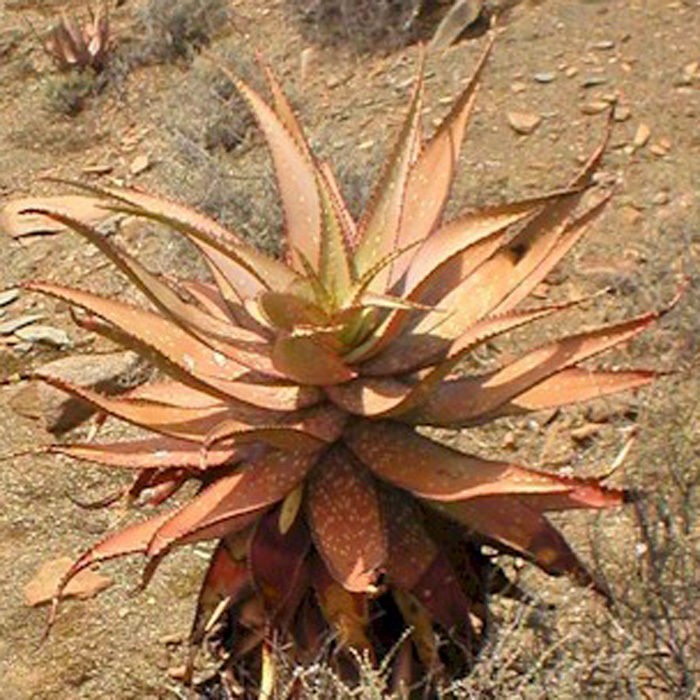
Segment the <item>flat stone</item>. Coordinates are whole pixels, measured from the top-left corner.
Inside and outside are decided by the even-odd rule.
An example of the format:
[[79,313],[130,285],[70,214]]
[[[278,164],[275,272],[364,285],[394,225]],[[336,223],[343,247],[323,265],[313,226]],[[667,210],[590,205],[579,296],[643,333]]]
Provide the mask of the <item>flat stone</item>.
[[[75,355],[48,363],[39,368],[40,373],[57,377],[79,386],[92,389],[108,395],[117,395],[143,382],[147,377],[147,365],[136,353],[128,351],[97,355]],[[44,382],[38,381],[22,387],[10,400],[11,407],[19,414],[43,421],[47,430],[53,433],[60,434],[75,427],[89,418],[95,411],[91,405]]]
[[506,116],[509,124],[513,130],[522,135],[527,135],[533,133],[541,123],[542,117],[538,114],[529,112],[511,111],[506,113]]
[[533,75],[533,79],[538,83],[545,84],[553,82],[556,78],[556,74],[552,72],[538,72]]
[[72,342],[68,334],[63,330],[52,326],[44,325],[30,325],[17,330],[14,334],[21,340],[37,344],[42,344],[60,348],[67,348],[71,346]]
[[647,143],[651,135],[651,130],[649,126],[644,123],[640,123],[638,127],[633,140],[633,144],[634,148],[639,149],[644,147]]
[[20,294],[18,289],[8,289],[0,293],[0,307],[6,306],[18,299]]

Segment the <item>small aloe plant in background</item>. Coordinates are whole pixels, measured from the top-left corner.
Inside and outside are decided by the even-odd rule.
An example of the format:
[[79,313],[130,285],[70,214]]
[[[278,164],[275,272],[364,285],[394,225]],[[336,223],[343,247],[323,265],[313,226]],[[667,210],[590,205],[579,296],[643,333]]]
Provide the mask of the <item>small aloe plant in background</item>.
[[[72,229],[99,248],[151,302],[150,308],[51,283],[30,282],[26,286],[82,309],[78,322],[153,360],[160,378],[121,397],[108,397],[45,374],[40,378],[94,405],[98,410],[149,431],[147,436],[120,442],[54,445],[52,452],[136,473],[127,496],[140,506],[161,506],[187,482],[198,483],[196,494],[94,544],[73,565],[60,588],[85,567],[126,554],[144,556],[146,582],[165,555],[175,547],[206,540],[217,541],[199,598],[191,639],[195,646],[207,638],[220,650],[227,671],[250,689],[264,676],[272,642],[288,645],[295,660],[307,664],[327,648],[342,671],[352,667],[351,648],[377,660],[392,651],[396,682],[463,672],[473,663],[487,628],[489,592],[504,576],[484,545],[527,559],[545,571],[606,592],[547,518],[549,512],[621,506],[629,494],[596,478],[566,477],[483,455],[469,454],[435,440],[423,427],[458,429],[592,399],[649,384],[654,371],[589,369],[583,362],[640,334],[663,312],[654,312],[547,342],[487,373],[466,374],[461,365],[479,346],[524,326],[576,307],[582,299],[537,305],[521,305],[601,213],[611,193],[590,184],[606,144],[602,144],[564,190],[546,196],[472,210],[445,221],[443,214],[487,49],[472,78],[430,140],[422,134],[423,81],[420,73],[401,129],[365,210],[357,221],[351,215],[329,165],[314,156],[295,115],[273,74],[265,67],[271,102],[240,80],[234,82],[255,115],[271,151],[284,211],[284,259],[269,258],[211,219],[168,199],[123,187],[86,188],[108,208],[163,224],[183,234],[200,252],[212,273],[209,281],[159,277],[91,226],[57,207],[38,211]],[[593,188],[598,194],[581,213],[582,197]]]
[[101,9],[96,12],[90,10],[88,16],[84,22],[80,23],[71,16],[62,13],[60,21],[50,30],[42,42],[45,50],[54,61],[59,69],[63,71],[78,69],[91,68],[98,72],[103,69],[108,55],[110,38],[110,29],[109,20],[106,10]]

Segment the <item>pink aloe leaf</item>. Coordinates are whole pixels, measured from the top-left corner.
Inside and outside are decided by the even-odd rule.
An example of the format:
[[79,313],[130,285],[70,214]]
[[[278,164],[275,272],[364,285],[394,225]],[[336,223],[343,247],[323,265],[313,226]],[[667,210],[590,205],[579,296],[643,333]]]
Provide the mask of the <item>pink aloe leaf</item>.
[[[423,94],[423,74],[424,56],[421,55],[418,76],[406,117],[393,150],[389,157],[360,222],[358,232],[359,242],[353,259],[360,279],[378,263],[399,246],[398,238],[406,188],[410,170],[420,147],[421,133],[421,114]],[[384,292],[391,273],[389,266],[383,266],[374,275],[369,287],[374,291]]]
[[318,455],[269,450],[257,459],[251,461],[230,475],[220,478],[175,512],[153,535],[148,545],[147,555],[152,558],[160,557],[173,546],[186,540],[199,539],[205,532],[207,537],[220,526],[226,528],[249,519],[241,517],[253,514],[282,500],[306,475],[317,459]]
[[485,420],[507,403],[559,372],[570,368],[589,358],[635,337],[669,309],[658,312],[651,312],[627,321],[566,337],[532,350],[500,370],[478,378],[470,377],[444,380],[424,405],[417,411],[416,420],[437,425],[464,425]]
[[572,367],[556,373],[516,397],[499,409],[499,415],[505,415],[556,408],[562,406],[592,400],[615,393],[639,388],[647,385],[656,379],[659,373],[651,370],[635,370],[621,371],[591,370],[578,367]]
[[263,515],[258,522],[250,544],[249,563],[252,579],[257,590],[263,597],[271,620],[283,627],[288,626],[309,586],[309,577],[308,556],[311,545],[310,536],[303,517],[297,517],[286,532],[280,531],[280,508],[274,508]]
[[[434,135],[411,165],[402,195],[399,227],[394,245],[401,248],[426,239],[436,227],[444,209],[455,173],[464,134],[474,106],[478,81],[491,49],[494,38],[490,38],[466,87],[456,100],[452,108],[440,125]],[[394,263],[390,278],[392,282],[400,278],[411,259],[411,255],[404,255]]]
[[407,591],[414,590],[422,577],[429,569],[438,554],[438,548],[423,526],[423,519],[419,508],[415,502],[398,491],[386,489],[382,494],[382,504],[387,530],[388,552],[386,567],[387,576],[393,585]]
[[[321,210],[317,188],[317,168],[307,149],[298,142],[300,129],[292,124],[292,131],[252,88],[235,76],[229,75],[231,79],[252,110],[267,141],[274,164],[283,207],[289,253],[294,269],[302,271],[299,259],[299,252],[316,267],[319,260],[322,233]],[[282,116],[288,121],[289,117],[286,113]],[[278,95],[277,108],[280,104]]]
[[527,505],[514,496],[483,497],[482,498],[447,504],[430,504],[460,522],[476,533],[525,557],[548,573],[555,575],[566,574],[580,584],[586,586],[595,585],[593,578],[588,570],[572,550],[562,536],[541,513]]
[[275,342],[272,354],[272,359],[276,369],[284,374],[288,378],[303,385],[318,386],[326,386],[345,382],[355,377],[355,372],[344,362],[340,356],[325,344],[323,336],[312,332],[308,334],[280,334]]
[[197,470],[221,466],[227,464],[233,465],[247,455],[246,448],[236,447],[212,447],[203,453],[201,446],[191,442],[160,436],[143,439],[110,443],[60,444],[49,447],[50,452],[67,456],[81,460],[108,466],[139,470],[154,470],[173,467],[178,467]]
[[227,609],[235,605],[248,595],[252,589],[252,583],[247,561],[236,552],[234,548],[237,543],[235,535],[225,538],[218,544],[212,556],[198,596],[196,610],[190,634],[190,644],[196,646],[200,644],[206,633],[208,623],[219,607],[225,600]]
[[522,494],[545,494],[574,493],[578,499],[611,499],[617,505],[616,496],[588,481],[563,477],[522,467],[508,462],[486,460],[448,448],[418,434],[411,428],[396,423],[380,422],[354,425],[345,437],[345,442],[353,452],[376,476],[425,499],[450,502],[487,496]]
[[309,482],[307,500],[308,520],[316,548],[334,579],[350,592],[365,592],[371,589],[387,556],[387,544],[385,528],[378,494],[372,477],[346,449],[336,448],[322,456]]
[[36,211],[65,225],[92,243],[120,269],[124,272],[135,285],[162,311],[187,332],[194,335],[209,346],[248,368],[274,375],[275,373],[267,355],[267,344],[264,338],[250,331],[236,327],[229,321],[222,321],[186,302],[170,287],[157,276],[146,269],[136,260],[120,249],[95,229],[59,212],[46,209]]

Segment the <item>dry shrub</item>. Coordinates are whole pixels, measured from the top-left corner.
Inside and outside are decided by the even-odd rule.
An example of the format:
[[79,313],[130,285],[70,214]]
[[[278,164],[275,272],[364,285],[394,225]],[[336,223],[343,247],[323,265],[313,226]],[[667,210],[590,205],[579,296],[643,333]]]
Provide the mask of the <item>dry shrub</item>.
[[140,46],[142,62],[165,62],[191,58],[196,51],[208,45],[216,34],[221,33],[223,29],[232,22],[233,14],[230,4],[227,0],[148,0],[138,14],[145,31],[145,36]]
[[419,24],[418,18],[424,6],[429,3],[424,0],[291,0],[290,4],[294,12],[300,19],[306,34],[311,38],[330,41],[343,39],[361,50],[374,49],[388,49],[407,44],[416,38]]

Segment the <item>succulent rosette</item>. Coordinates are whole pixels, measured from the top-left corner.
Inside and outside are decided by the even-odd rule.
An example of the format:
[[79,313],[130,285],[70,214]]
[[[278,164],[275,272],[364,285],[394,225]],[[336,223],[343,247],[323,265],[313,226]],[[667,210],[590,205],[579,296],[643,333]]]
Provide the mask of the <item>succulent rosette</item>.
[[[626,491],[604,486],[600,479],[557,475],[512,462],[464,452],[437,441],[426,428],[462,429],[645,386],[654,378],[650,370],[592,370],[585,361],[638,335],[660,315],[656,311],[540,344],[494,370],[479,374],[464,371],[463,362],[483,343],[576,306],[582,299],[546,304],[521,304],[583,235],[605,206],[610,193],[590,183],[605,146],[603,142],[565,189],[550,195],[467,211],[447,221],[443,215],[487,49],[468,84],[429,140],[422,135],[423,80],[419,74],[402,128],[360,220],[352,217],[329,165],[314,156],[293,111],[272,73],[265,67],[271,102],[237,78],[235,84],[257,119],[272,156],[284,212],[284,255],[277,260],[255,249],[233,231],[176,202],[138,190],[112,186],[91,190],[110,209],[163,224],[183,235],[199,250],[212,273],[207,281],[157,276],[94,228],[57,209],[41,210],[95,244],[150,301],[150,309],[73,288],[38,282],[26,285],[82,309],[81,323],[152,360],[160,377],[119,397],[106,396],[47,375],[40,377],[111,415],[148,431],[148,436],[120,442],[54,445],[53,452],[137,473],[127,495],[140,506],[162,505],[188,481],[200,484],[195,496],[149,516],[95,544],[78,559],[63,583],[87,566],[127,554],[146,557],[146,579],[172,548],[205,540],[218,541],[201,591],[191,639],[196,644],[215,629],[228,666],[260,673],[260,647],[286,641],[302,663],[330,647],[342,666],[351,648],[379,659],[393,648],[396,673],[402,678],[467,668],[483,639],[489,589],[505,585],[502,572],[482,546],[523,557],[552,575],[567,575],[581,585],[601,588],[548,518],[549,512],[616,507],[626,502]],[[588,209],[582,199],[593,188],[597,193]]]

